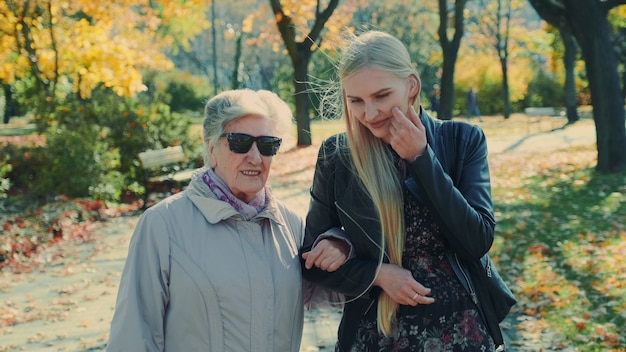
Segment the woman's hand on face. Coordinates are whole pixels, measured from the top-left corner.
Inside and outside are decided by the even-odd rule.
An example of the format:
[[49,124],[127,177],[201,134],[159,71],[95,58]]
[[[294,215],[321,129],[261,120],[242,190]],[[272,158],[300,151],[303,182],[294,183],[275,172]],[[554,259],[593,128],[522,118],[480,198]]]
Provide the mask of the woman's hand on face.
[[350,248],[349,244],[345,240],[334,238],[327,238],[319,241],[311,251],[302,254],[302,258],[305,259],[305,267],[309,269],[314,266],[326,271],[331,272],[335,271],[344,264],[349,254]]
[[415,306],[419,304],[430,304],[435,301],[433,297],[428,297],[431,293],[431,289],[425,287],[414,279],[410,271],[394,264],[383,263],[373,284],[380,287],[390,296],[390,298],[399,304]]
[[424,153],[426,149],[427,143],[425,128],[421,122],[419,116],[412,105],[409,108],[407,117],[398,107],[393,107],[392,112],[394,119],[391,119],[390,132],[390,144],[399,156],[408,161],[411,162]]

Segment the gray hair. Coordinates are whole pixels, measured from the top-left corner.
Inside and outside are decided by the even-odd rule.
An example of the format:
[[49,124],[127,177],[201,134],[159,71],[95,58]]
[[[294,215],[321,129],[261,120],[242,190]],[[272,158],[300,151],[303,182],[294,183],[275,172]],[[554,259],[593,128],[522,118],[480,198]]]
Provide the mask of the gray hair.
[[208,101],[205,107],[203,127],[204,161],[205,165],[210,165],[208,146],[217,142],[220,137],[224,132],[225,126],[231,122],[247,115],[258,115],[266,117],[274,122],[274,136],[289,140],[292,131],[293,123],[293,116],[290,108],[285,101],[272,92],[265,90],[238,89],[225,91],[215,96]]

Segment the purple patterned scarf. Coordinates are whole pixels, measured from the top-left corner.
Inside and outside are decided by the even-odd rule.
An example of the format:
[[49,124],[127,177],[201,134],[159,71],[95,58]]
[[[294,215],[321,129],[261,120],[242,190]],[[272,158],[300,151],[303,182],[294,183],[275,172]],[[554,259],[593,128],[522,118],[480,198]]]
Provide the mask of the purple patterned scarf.
[[232,206],[248,220],[252,219],[256,215],[266,207],[266,192],[265,188],[258,192],[252,200],[248,204],[233,195],[227,184],[218,176],[217,176],[212,168],[208,168],[202,175],[202,178],[205,183],[216,196],[220,200],[226,202]]

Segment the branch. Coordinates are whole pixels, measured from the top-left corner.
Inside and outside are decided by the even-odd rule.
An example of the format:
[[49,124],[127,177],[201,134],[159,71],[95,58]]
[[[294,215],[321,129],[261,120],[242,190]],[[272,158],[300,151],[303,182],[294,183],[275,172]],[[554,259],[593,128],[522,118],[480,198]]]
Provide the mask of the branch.
[[48,13],[49,17],[48,19],[48,23],[50,34],[52,51],[54,52],[54,78],[52,84],[52,95],[54,95],[56,91],[56,87],[58,82],[59,72],[59,56],[56,39],[54,33],[54,22],[53,17],[52,6],[51,1],[48,1],[47,8]]
[[331,0],[325,10],[320,13],[319,11],[320,5],[320,0],[318,0],[317,11],[316,18],[313,26],[307,38],[311,41],[311,45],[316,42],[317,42],[321,32],[324,28],[325,24],[331,16],[334,11],[338,6],[339,0]]
[[438,4],[439,10],[439,22],[438,33],[440,42],[444,51],[446,50],[448,45],[449,41],[447,34],[448,17],[447,10],[447,0],[439,0]]
[[605,1],[601,1],[601,6],[608,12],[609,10],[618,6],[626,4],[626,0],[603,0]]
[[567,21],[566,8],[565,4],[560,0],[529,0],[530,3],[541,18],[553,26],[560,30],[564,30],[571,33],[571,29]]
[[275,15],[275,19],[277,24],[278,29],[280,33],[286,48],[293,62],[297,62],[297,51],[295,31],[293,25],[292,21],[290,17],[285,15],[284,11],[281,4],[279,0],[270,0],[270,4]]

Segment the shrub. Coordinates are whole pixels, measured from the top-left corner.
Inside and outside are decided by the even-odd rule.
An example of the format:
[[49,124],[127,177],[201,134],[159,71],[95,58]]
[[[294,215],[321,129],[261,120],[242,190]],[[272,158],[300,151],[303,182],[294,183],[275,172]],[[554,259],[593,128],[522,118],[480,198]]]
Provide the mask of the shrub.
[[198,96],[196,92],[195,92],[191,83],[185,82],[173,81],[168,84],[165,92],[170,96],[169,103],[171,111],[176,112],[195,111],[199,112],[202,111],[204,104],[204,99]]
[[28,189],[29,196],[41,199],[62,195],[73,197],[94,197],[98,199],[117,201],[130,186],[135,191],[143,192],[135,186],[141,183],[141,172],[137,157],[138,153],[144,150],[179,145],[195,159],[200,141],[190,140],[189,135],[192,113],[172,113],[167,102],[168,95],[164,91],[165,87],[130,98],[120,97],[108,88],[102,87],[94,90],[89,98],[85,99],[70,92],[60,93],[53,97],[48,97],[25,83],[23,89],[17,90],[22,94],[21,101],[32,102],[33,113],[39,132],[45,135],[46,143],[43,147],[16,148],[11,150],[12,181],[23,190]]
[[11,186],[11,184],[10,179],[6,177],[12,169],[12,165],[8,163],[9,158],[7,156],[6,160],[1,163],[0,164],[0,198],[6,198],[7,194]]
[[558,81],[541,70],[538,70],[533,79],[528,86],[528,92],[525,98],[525,105],[538,107],[551,106],[559,107],[564,105],[564,90],[562,86]]

